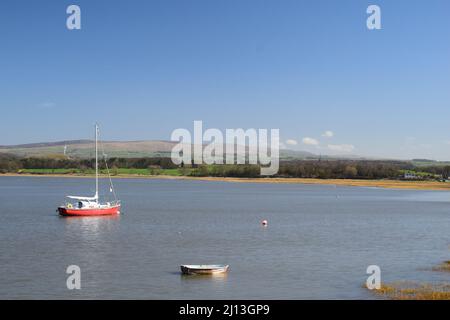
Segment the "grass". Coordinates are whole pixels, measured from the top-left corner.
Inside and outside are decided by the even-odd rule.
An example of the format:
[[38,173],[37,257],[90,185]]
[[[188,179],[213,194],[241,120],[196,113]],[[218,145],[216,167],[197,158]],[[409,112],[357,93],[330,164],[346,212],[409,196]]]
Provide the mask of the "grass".
[[400,170],[398,171],[402,174],[408,173],[413,174],[420,178],[431,177],[437,177],[438,175],[428,172],[421,171],[407,170]]
[[[119,175],[123,174],[128,175],[128,174],[135,175],[148,175],[150,174],[149,169],[144,169],[126,168],[122,168],[114,169],[114,168],[110,170],[111,175]],[[102,170],[102,173],[106,173],[106,170]]]
[[[183,172],[181,169],[148,169],[120,168],[114,168],[109,170],[112,176],[129,175],[140,175],[147,176],[156,175],[179,176],[185,175],[189,174],[190,170],[188,169]],[[58,174],[92,175],[96,172],[92,169],[77,169],[74,168],[70,169],[21,169],[18,173],[25,174],[47,175]],[[100,170],[100,174],[107,174],[107,170]]]
[[71,169],[22,169],[18,172],[20,173],[33,174],[79,174],[84,172],[80,169],[76,169],[75,168]]
[[390,299],[397,300],[450,300],[450,284],[422,284],[403,282],[398,282],[390,284],[383,284],[380,289],[376,290],[370,290],[377,295]]
[[[178,176],[182,176],[182,172],[178,169],[177,168],[173,169],[145,169],[123,168],[119,168],[117,169],[111,169],[110,171],[112,175],[159,175]],[[101,173],[107,173],[105,172],[101,171],[103,172]]]

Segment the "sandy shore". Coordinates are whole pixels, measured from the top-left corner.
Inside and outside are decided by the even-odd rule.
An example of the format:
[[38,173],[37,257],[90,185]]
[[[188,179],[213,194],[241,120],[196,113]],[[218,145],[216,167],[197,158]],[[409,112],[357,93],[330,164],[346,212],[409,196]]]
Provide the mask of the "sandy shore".
[[[450,190],[450,183],[431,181],[409,181],[387,180],[367,180],[345,179],[325,179],[303,178],[246,178],[202,177],[180,176],[156,175],[152,176],[146,175],[118,175],[111,178],[128,178],[151,179],[193,180],[204,181],[219,181],[237,183],[265,183],[288,184],[310,184],[333,185],[346,186],[369,187],[400,189],[431,190]],[[92,175],[62,174],[0,174],[0,177],[14,176],[15,177],[51,177],[74,178],[92,178]],[[106,176],[101,175],[104,179]]]

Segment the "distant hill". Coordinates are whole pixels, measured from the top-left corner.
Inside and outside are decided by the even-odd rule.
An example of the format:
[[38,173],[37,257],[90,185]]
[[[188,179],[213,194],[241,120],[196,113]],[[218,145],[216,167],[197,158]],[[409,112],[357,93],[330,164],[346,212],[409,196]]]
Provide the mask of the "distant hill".
[[[46,142],[16,145],[0,146],[0,155],[11,155],[21,157],[50,157],[61,158],[64,154],[64,149],[66,149],[66,156],[73,158],[90,158],[94,157],[94,141],[90,140],[72,140],[68,141]],[[138,158],[143,157],[170,157],[171,151],[174,146],[177,142],[158,140],[146,140],[142,141],[101,141],[99,148],[102,153],[102,145],[106,154],[110,157]],[[320,156],[311,152],[282,149],[280,152],[280,159],[285,160],[316,159],[361,159],[363,158],[351,155],[343,157],[322,155]]]
[[43,147],[60,146],[78,144],[83,144],[94,143],[90,140],[71,140],[69,141],[48,142],[36,143],[27,144],[15,145],[11,145],[1,146],[0,144],[0,149],[8,149],[27,148],[34,148]]
[[440,161],[428,159],[414,159],[410,161],[412,162],[412,164],[419,167],[434,166],[450,166],[450,161]]
[[287,160],[292,159],[292,160],[303,159],[316,159],[320,156],[310,152],[304,151],[299,151],[287,149],[281,149],[280,152],[280,158],[283,159]]
[[[81,158],[90,158],[94,156],[94,141],[88,140],[74,140],[72,141],[48,142],[8,146],[0,146],[0,153],[6,153],[22,157],[47,157],[57,155],[64,155],[64,150],[66,146],[66,154],[68,157]],[[169,156],[175,142],[165,141],[104,141],[100,143],[108,157],[146,157]],[[101,152],[101,147],[99,146]]]

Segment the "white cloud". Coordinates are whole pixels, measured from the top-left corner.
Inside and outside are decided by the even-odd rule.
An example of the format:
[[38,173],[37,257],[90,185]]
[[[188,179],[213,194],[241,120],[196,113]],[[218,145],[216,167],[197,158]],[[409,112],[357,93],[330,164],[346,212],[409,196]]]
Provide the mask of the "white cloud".
[[334,135],[333,131],[328,130],[326,131],[321,135],[324,137],[330,138],[334,136]]
[[355,148],[354,146],[350,144],[332,145],[329,144],[327,148],[333,151],[342,152],[352,152]]
[[288,139],[287,141],[286,139],[286,144],[289,145],[297,145],[298,143],[296,140],[292,139]]
[[319,143],[316,139],[308,137],[306,137],[302,139],[303,144],[309,145],[313,145],[315,146],[319,145]]
[[39,104],[38,105],[39,108],[47,109],[55,107],[56,104],[54,102],[46,101],[47,102],[43,102]]

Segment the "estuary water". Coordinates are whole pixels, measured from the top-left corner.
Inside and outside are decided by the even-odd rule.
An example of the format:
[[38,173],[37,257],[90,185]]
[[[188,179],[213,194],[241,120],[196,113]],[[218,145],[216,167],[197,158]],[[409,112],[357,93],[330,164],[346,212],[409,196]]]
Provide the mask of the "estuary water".
[[[431,270],[433,267],[450,258],[450,192],[400,190],[324,185],[264,184],[151,179],[115,179],[114,183],[123,206],[121,215],[117,217],[64,218],[57,215],[55,208],[64,202],[64,195],[90,195],[95,187],[91,178],[15,177],[0,177],[0,299],[307,299],[375,299],[376,295],[362,287],[367,278],[366,269],[368,265],[380,265],[383,282],[406,280],[433,283],[450,282],[450,274]],[[230,264],[229,274],[222,277],[182,276],[179,269],[180,264]],[[81,270],[81,290],[68,290],[66,268],[70,265],[78,265]],[[268,219],[268,227],[262,227],[260,221]],[[102,184],[107,192],[106,180]]]

